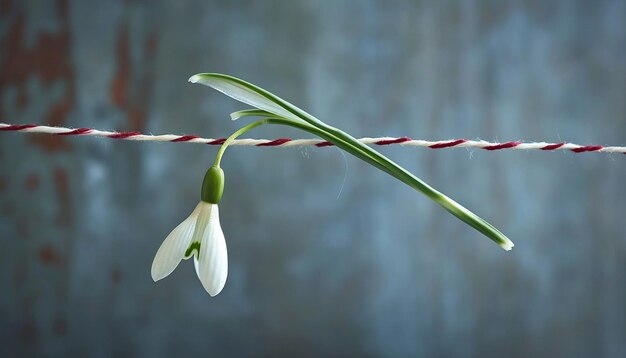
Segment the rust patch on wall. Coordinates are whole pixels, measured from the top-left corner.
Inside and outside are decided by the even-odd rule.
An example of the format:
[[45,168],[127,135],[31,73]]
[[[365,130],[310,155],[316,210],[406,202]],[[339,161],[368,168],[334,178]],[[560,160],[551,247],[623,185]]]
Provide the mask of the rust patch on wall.
[[9,13],[12,9],[12,7],[13,5],[11,0],[3,0],[1,1],[0,2],[0,14],[5,14]]
[[116,70],[111,83],[110,92],[110,96],[112,103],[126,113],[128,120],[130,126],[124,130],[135,131],[140,131],[144,130],[147,118],[149,101],[151,97],[154,80],[152,67],[154,55],[157,47],[157,37],[153,35],[148,36],[142,46],[139,47],[143,49],[142,57],[143,61],[141,66],[133,67],[130,55],[130,37],[127,23],[122,23],[119,28],[115,47],[116,57]]
[[46,245],[41,247],[39,251],[38,256],[40,262],[47,265],[58,266],[62,266],[65,264],[65,260],[63,256],[59,255],[54,248],[48,245]]
[[28,227],[28,223],[25,222],[19,219],[16,225],[16,231],[19,238],[19,239],[23,239],[28,238],[29,232]]
[[5,216],[11,216],[14,212],[14,208],[12,204],[6,204],[2,211],[2,214]]
[[[5,0],[2,5],[4,16],[0,17],[1,22],[5,20],[12,11],[18,12],[8,28],[7,33],[0,43],[0,50],[11,55],[0,62],[0,99],[8,88],[15,87],[18,94],[15,105],[17,109],[24,108],[30,102],[25,87],[28,77],[37,76],[46,86],[58,81],[65,81],[65,90],[60,99],[49,108],[43,122],[53,126],[64,125],[69,114],[75,104],[75,83],[70,54],[71,41],[69,23],[69,15],[67,0],[57,0],[57,11],[60,29],[58,33],[39,33],[32,49],[27,46],[25,36],[25,18],[24,11],[18,7],[14,9],[11,2]],[[29,139],[49,152],[68,147],[68,144],[62,136],[33,136]],[[0,100],[0,115],[6,116],[7,114]]]
[[65,336],[67,333],[67,321],[63,318],[58,318],[54,320],[53,327],[52,326],[53,333],[57,336]]
[[16,101],[16,107],[19,111],[23,111],[26,107],[28,104],[28,96],[25,90],[24,86],[21,86],[18,93]]
[[145,51],[149,59],[150,58],[154,58],[156,52],[158,40],[156,34],[152,34],[147,38],[145,46]]
[[128,91],[130,72],[130,64],[129,41],[128,27],[125,23],[119,30],[116,43],[116,71],[113,78],[110,93],[111,99],[114,105],[123,108],[127,106],[128,102]]
[[24,319],[24,320],[18,324],[17,331],[18,339],[23,342],[31,343],[37,339],[39,335],[39,331],[35,321],[33,318]]
[[39,186],[40,181],[39,180],[39,176],[36,174],[30,174],[26,179],[24,184],[26,189],[31,191],[36,190]]
[[111,271],[111,279],[113,283],[117,284],[122,280],[123,276],[122,272],[118,269],[116,268]]

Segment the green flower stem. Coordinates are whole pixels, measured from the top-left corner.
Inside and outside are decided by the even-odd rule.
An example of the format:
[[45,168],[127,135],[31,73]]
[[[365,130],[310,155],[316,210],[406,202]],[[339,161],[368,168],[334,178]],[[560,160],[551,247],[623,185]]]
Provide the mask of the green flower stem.
[[220,147],[216,156],[214,166],[219,167],[221,162],[222,157],[226,149],[236,138],[252,129],[256,127],[268,123],[263,119],[251,123],[241,128],[229,136],[225,141]]
[[320,126],[315,123],[309,124],[279,117],[269,117],[254,122],[243,127],[231,135],[220,148],[217,155],[215,165],[219,166],[221,159],[225,150],[235,138],[258,126],[265,124],[274,124],[290,126],[313,134],[332,143],[338,147],[380,169],[426,195],[456,217],[479,231],[505,249],[508,250],[514,245],[506,236],[490,224],[461,205],[430,186],[391,160],[344,132],[326,125]]

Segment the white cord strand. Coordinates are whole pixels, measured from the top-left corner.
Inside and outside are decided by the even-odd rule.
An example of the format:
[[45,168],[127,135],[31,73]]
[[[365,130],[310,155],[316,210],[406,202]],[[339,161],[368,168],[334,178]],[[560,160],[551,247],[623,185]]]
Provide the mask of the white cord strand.
[[[366,137],[357,139],[364,144],[373,145],[389,145],[394,144],[402,146],[421,147],[427,147],[432,149],[455,148],[474,148],[490,150],[500,150],[504,149],[519,150],[563,150],[578,153],[586,152],[619,153],[626,154],[626,146],[585,146],[564,142],[558,143],[536,142],[523,142],[519,141],[498,143],[481,140],[468,140],[462,139],[438,141],[417,140],[406,137],[379,137],[375,138]],[[117,132],[83,128],[76,129],[72,128],[35,125],[15,125],[0,123],[0,131],[12,131],[26,133],[38,133],[62,135],[90,136],[137,141],[170,142],[179,142],[218,145],[222,143],[224,139],[204,138],[195,136],[170,134],[158,135],[148,135],[136,132]],[[230,145],[245,146],[266,146],[283,147],[306,146],[327,146],[332,145],[326,141],[318,139],[301,139],[279,138],[274,140],[264,139],[236,139]]]

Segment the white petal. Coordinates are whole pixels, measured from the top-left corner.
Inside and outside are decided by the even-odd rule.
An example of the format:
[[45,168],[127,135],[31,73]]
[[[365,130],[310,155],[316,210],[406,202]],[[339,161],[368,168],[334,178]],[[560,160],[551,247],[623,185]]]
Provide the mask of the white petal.
[[194,258],[195,265],[197,274],[205,290],[212,296],[219,294],[223,288],[226,282],[228,269],[227,250],[224,236],[219,221],[219,212],[217,204],[212,204],[208,224],[202,238],[199,258]]
[[198,242],[201,246],[203,236],[207,227],[208,227],[209,221],[211,217],[211,213],[215,205],[201,201],[199,205],[198,217],[196,223],[192,238],[191,243]]
[[176,227],[166,238],[160,247],[153,261],[151,272],[153,280],[157,281],[169,275],[175,269],[182,259],[186,250],[190,245],[197,219],[202,207],[202,201],[196,207],[189,217]]

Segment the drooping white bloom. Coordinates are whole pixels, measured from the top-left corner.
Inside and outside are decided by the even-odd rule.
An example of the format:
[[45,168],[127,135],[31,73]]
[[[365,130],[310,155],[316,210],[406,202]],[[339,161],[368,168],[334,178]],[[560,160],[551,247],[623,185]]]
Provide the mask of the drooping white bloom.
[[194,263],[197,275],[206,291],[212,296],[219,294],[226,282],[228,267],[226,242],[219,221],[219,210],[217,204],[201,201],[190,215],[169,234],[160,247],[154,259],[151,270],[152,277],[155,282],[168,276],[178,265],[182,259],[194,258]]

